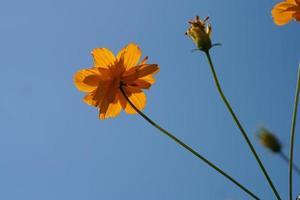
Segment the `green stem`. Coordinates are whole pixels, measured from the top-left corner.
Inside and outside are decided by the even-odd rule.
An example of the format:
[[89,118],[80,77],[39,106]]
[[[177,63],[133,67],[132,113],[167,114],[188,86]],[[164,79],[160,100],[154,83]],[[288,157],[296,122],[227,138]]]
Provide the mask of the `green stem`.
[[296,90],[295,94],[294,105],[292,121],[291,129],[290,142],[290,152],[289,171],[289,199],[292,200],[293,192],[293,166],[294,148],[294,141],[296,124],[297,114],[298,103],[300,86],[300,65],[299,63],[298,73]]
[[198,153],[193,149],[179,139],[169,132],[161,127],[147,116],[134,105],[127,96],[124,90],[122,85],[121,84],[120,89],[123,95],[128,102],[135,111],[148,122],[153,126],[170,138],[178,144],[190,152],[198,158],[214,169],[221,174],[226,178],[232,182],[241,189],[251,196],[253,199],[260,200],[260,198],[259,198],[249,190],[246,188],[232,177],[219,168],[203,156]]
[[231,115],[237,125],[243,136],[249,147],[260,167],[264,175],[273,191],[275,195],[278,200],[282,200],[281,199],[276,189],[263,164],[255,150],[255,149],[247,135],[247,134],[240,122],[238,118],[234,112],[225,95],[224,94],[220,84],[215,70],[213,65],[211,57],[209,51],[206,51],[205,53],[208,60],[211,71],[213,75],[214,81],[218,90],[219,93],[222,99]]

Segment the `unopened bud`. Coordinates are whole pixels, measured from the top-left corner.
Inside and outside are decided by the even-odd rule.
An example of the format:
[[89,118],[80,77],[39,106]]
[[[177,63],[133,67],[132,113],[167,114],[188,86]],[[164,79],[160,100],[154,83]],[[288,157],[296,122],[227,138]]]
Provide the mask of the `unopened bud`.
[[258,133],[258,136],[261,144],[268,149],[275,153],[277,153],[281,151],[281,147],[282,147],[279,141],[275,135],[265,128],[261,128]]

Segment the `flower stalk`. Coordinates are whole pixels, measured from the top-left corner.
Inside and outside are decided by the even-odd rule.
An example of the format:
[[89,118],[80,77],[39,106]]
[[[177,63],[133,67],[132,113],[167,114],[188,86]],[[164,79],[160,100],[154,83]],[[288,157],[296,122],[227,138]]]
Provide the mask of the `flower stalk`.
[[157,124],[141,111],[134,105],[126,94],[122,85],[121,83],[120,88],[120,90],[122,94],[127,101],[134,110],[149,123],[161,132],[170,138],[182,147],[187,150],[195,156],[214,169],[241,189],[249,195],[254,199],[256,200],[260,200],[260,198],[258,197],[248,189],[229,175],[222,170],[207,159],[203,156],[201,155],[189,146],[183,142],[175,136]]
[[247,134],[245,130],[241,124],[238,118],[232,108],[223,91],[220,84],[215,70],[212,61],[209,51],[209,50],[205,51],[204,51],[208,60],[209,64],[214,80],[215,84],[220,95],[229,112],[234,120],[243,136],[251,151],[259,165],[260,168],[268,182],[271,188],[277,199],[277,200],[281,200],[281,198],[274,185],[265,168],[256,151]]
[[290,151],[289,170],[289,199],[292,200],[293,198],[293,166],[294,148],[294,144],[295,132],[297,116],[298,104],[299,95],[300,87],[300,65],[299,63],[298,72],[297,83],[294,102],[294,107],[293,112],[291,129],[290,142]]

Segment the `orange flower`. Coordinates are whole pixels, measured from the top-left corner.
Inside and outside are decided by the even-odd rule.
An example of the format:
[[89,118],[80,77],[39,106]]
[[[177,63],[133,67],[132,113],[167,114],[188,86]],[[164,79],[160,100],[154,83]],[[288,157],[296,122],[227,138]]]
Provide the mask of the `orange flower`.
[[275,25],[276,24],[281,26],[286,24],[292,20],[300,21],[300,0],[286,0],[282,2],[281,2],[274,6],[274,7],[272,10],[272,14]]
[[155,81],[152,75],[153,75],[159,71],[158,65],[154,64],[146,64],[147,58],[146,56],[140,63],[139,61],[142,53],[139,47],[135,44],[131,43],[125,47],[118,53],[116,57],[114,55],[111,51],[105,48],[96,48],[91,52],[94,59],[94,67],[88,69],[84,69],[77,72],[74,77],[74,82],[78,90],[89,93],[82,100],[89,105],[97,107],[99,110],[99,119],[105,119],[111,117],[117,117],[123,108],[128,114],[135,114],[136,112],[125,99],[120,89],[122,87],[130,101],[140,110],[144,109],[146,102],[146,97],[142,89],[149,89]]

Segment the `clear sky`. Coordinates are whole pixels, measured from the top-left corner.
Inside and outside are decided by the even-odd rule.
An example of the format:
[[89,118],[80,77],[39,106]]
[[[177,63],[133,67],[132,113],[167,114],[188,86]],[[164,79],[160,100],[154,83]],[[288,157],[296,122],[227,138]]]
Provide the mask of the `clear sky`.
[[[195,45],[184,34],[188,26],[187,21],[198,15],[203,18],[209,14],[213,30],[213,42],[222,42],[223,46],[212,49],[212,56],[224,90],[249,134],[279,191],[286,200],[287,196],[288,167],[286,163],[261,147],[255,137],[255,132],[262,124],[276,133],[283,143],[284,151],[288,151],[290,127],[297,69],[300,57],[300,23],[293,22],[281,28],[273,24],[270,11],[278,1],[200,0],[157,0],[147,1],[133,0],[119,1],[87,0],[83,1],[73,0],[2,0],[0,10],[0,84],[1,88],[0,109],[0,200],[120,200],[169,200],[238,200],[251,199],[245,193],[148,124],[139,116],[122,113],[118,118],[101,121],[97,119],[97,109],[82,103],[83,93],[77,91],[73,84],[73,75],[77,70],[92,66],[91,50],[96,47],[106,47],[117,53],[122,47],[131,42],[137,43],[149,58],[149,62],[159,64],[161,70],[156,76],[157,81],[147,93],[147,106],[145,111],[149,116],[225,170],[265,200],[275,199],[241,135],[224,106],[217,92],[205,56],[198,52],[191,53]],[[300,166],[300,126],[296,138],[295,160]],[[300,192],[300,176],[295,174],[295,194]]]

